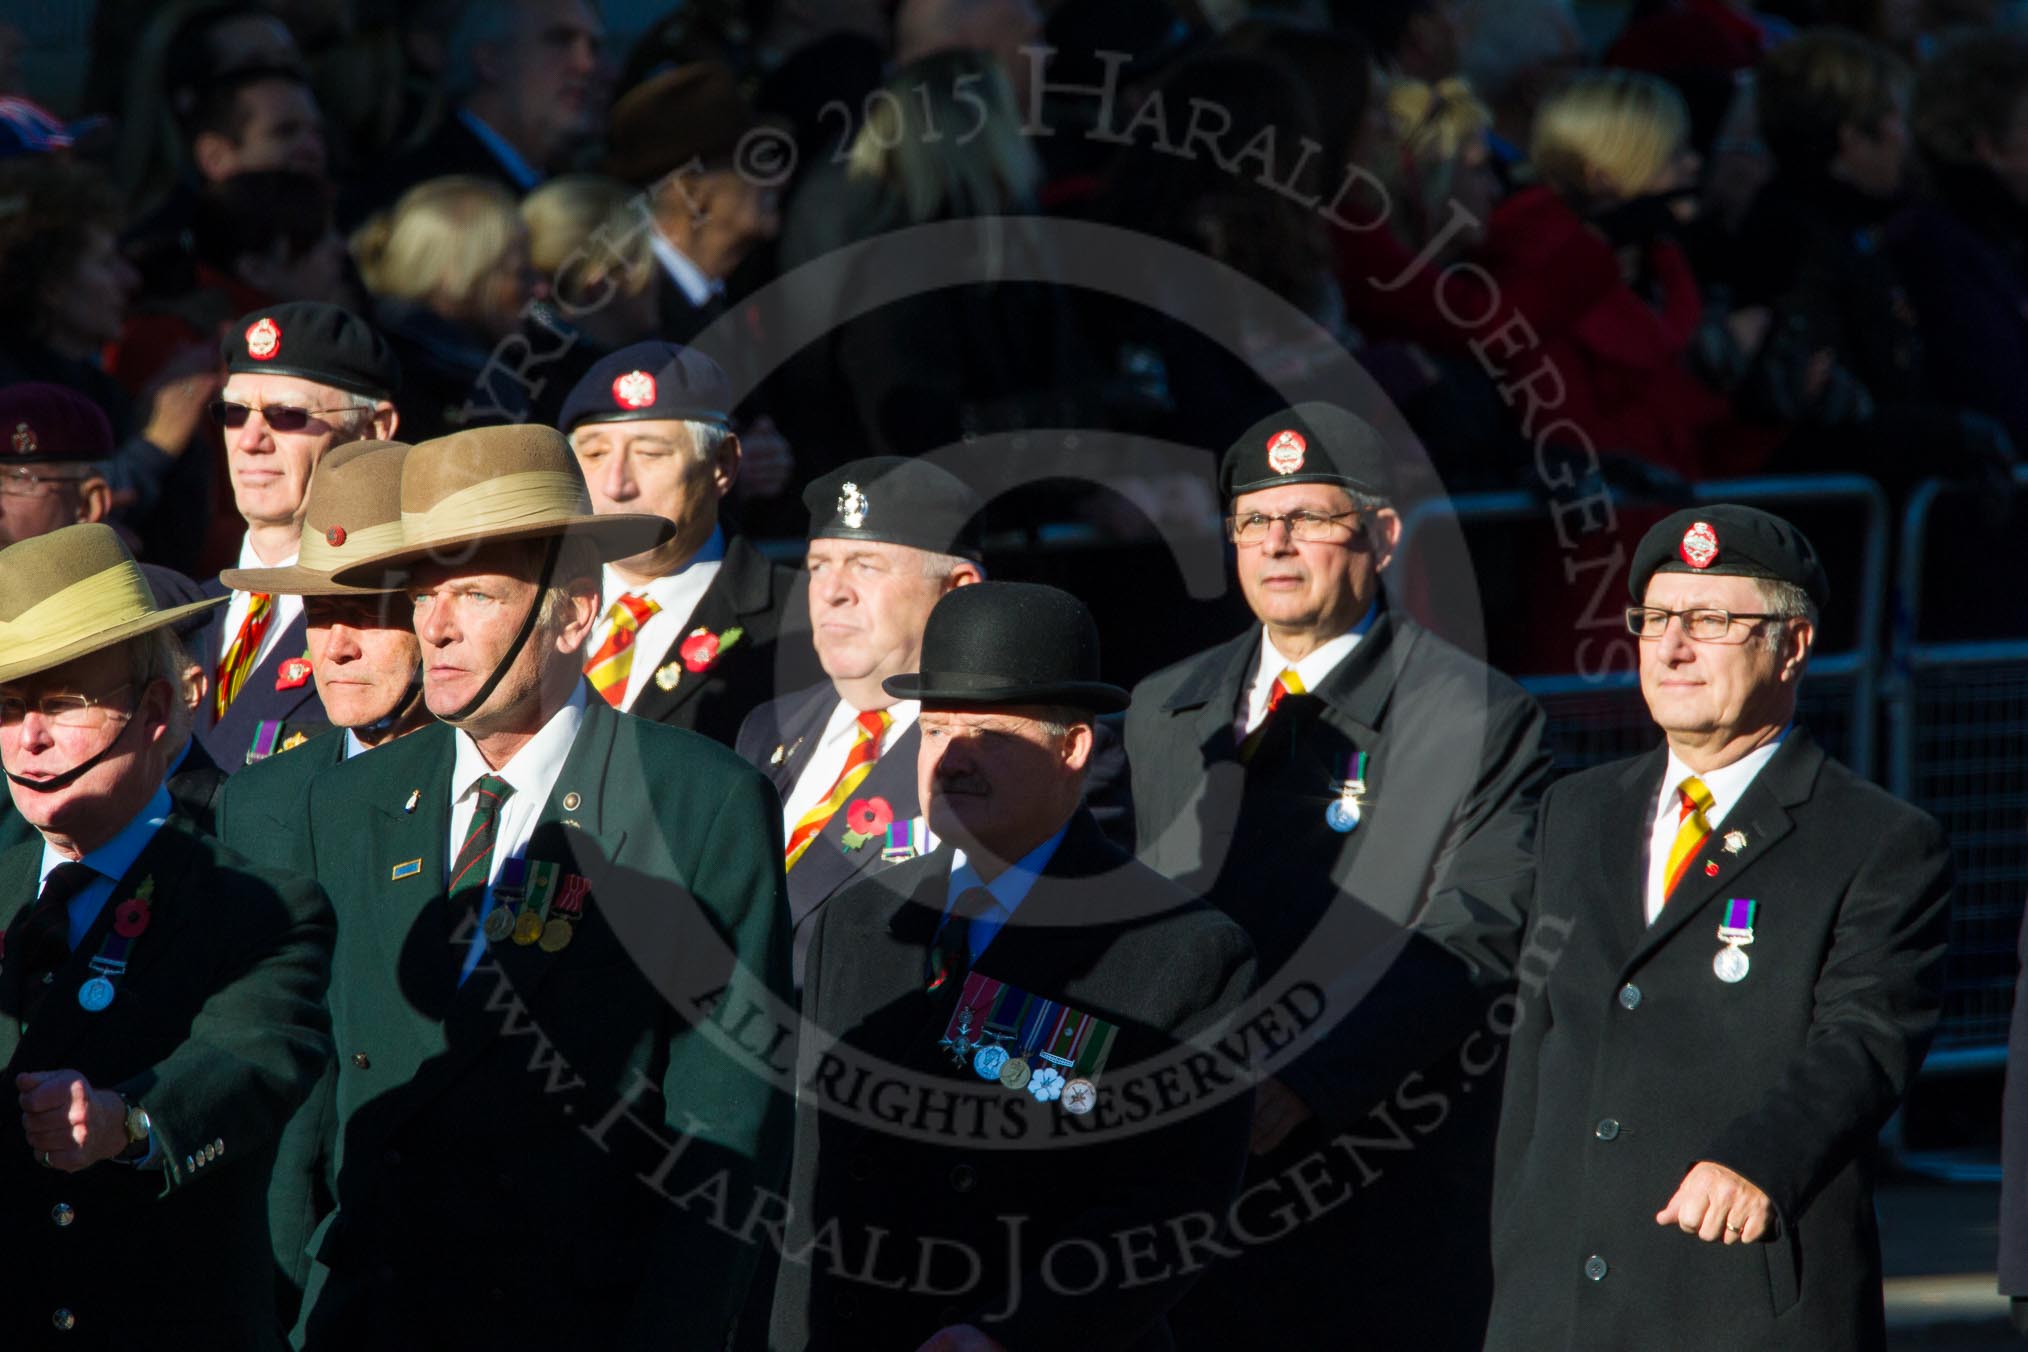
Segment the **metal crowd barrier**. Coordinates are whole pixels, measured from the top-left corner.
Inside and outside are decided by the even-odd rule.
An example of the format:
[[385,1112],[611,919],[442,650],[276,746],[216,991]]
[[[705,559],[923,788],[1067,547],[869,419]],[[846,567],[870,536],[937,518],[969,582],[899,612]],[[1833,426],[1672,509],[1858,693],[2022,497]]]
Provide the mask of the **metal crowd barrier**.
[[2028,891],[2028,603],[2016,580],[2028,541],[2028,470],[2017,471],[2012,516],[1991,512],[1989,497],[1934,480],[1917,487],[1903,512],[1898,615],[1890,675],[1890,788],[1935,815],[1948,833],[1957,872],[1942,1020],[1926,1069],[1932,1073],[1995,1068],[2004,1063],[2016,972],[2016,944]]

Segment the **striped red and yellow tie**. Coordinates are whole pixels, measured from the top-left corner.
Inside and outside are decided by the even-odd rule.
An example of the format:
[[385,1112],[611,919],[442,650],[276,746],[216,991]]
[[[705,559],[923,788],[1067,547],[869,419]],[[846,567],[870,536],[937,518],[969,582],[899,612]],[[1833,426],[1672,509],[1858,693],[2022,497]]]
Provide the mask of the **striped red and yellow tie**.
[[1669,854],[1665,870],[1663,899],[1665,904],[1688,869],[1689,865],[1712,832],[1706,813],[1713,803],[1712,794],[1697,776],[1689,776],[1678,786],[1679,810],[1679,828]]
[[1240,751],[1241,761],[1249,761],[1258,749],[1269,722],[1283,700],[1290,695],[1299,695],[1307,693],[1305,685],[1295,668],[1289,667],[1283,670],[1271,686],[1266,706],[1260,722],[1245,739]]
[[627,592],[613,604],[608,613],[609,632],[605,640],[586,663],[585,672],[595,689],[608,704],[617,709],[625,698],[631,672],[634,643],[640,627],[659,610],[659,605],[647,596]]
[[259,651],[274,614],[274,602],[271,593],[249,593],[249,604],[240,628],[225,651],[216,671],[213,686],[213,721],[223,717],[230,705],[240,692],[256,664]]
[[827,794],[797,821],[788,838],[785,853],[785,870],[793,868],[835,813],[841,809],[870,772],[879,754],[881,738],[892,721],[891,712],[883,710],[861,711],[856,718],[857,732],[842,769]]

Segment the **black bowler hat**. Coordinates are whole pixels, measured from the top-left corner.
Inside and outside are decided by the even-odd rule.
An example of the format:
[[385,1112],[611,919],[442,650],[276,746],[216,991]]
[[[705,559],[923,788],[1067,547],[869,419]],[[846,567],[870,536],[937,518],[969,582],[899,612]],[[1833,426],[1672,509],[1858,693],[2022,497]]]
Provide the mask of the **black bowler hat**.
[[981,562],[977,520],[983,505],[976,493],[954,475],[925,461],[894,456],[875,456],[854,461],[808,484],[802,496],[810,515],[809,539],[865,540],[903,545]]
[[1336,485],[1356,493],[1383,499],[1393,496],[1389,447],[1379,431],[1368,422],[1343,408],[1323,402],[1305,402],[1274,414],[1255,424],[1226,451],[1220,466],[1220,487],[1227,506],[1239,495],[1286,484],[1319,483]]
[[1683,509],[1663,519],[1646,533],[1635,552],[1628,587],[1635,602],[1644,602],[1649,581],[1656,572],[1687,573],[1756,578],[1788,582],[1800,586],[1821,610],[1829,595],[1827,575],[1811,542],[1794,524],[1756,507],[1734,504],[1714,504]]
[[279,304],[245,314],[231,325],[220,345],[229,373],[276,374],[310,380],[378,400],[394,398],[401,385],[401,368],[386,340],[371,324],[344,308],[322,302],[302,301]]
[[925,626],[919,672],[893,676],[883,682],[884,691],[898,698],[972,706],[1064,705],[1097,714],[1121,711],[1130,703],[1127,690],[1100,680],[1099,634],[1090,612],[1079,599],[1053,587],[1017,582],[984,582],[955,588],[936,603]]
[[731,405],[731,384],[724,370],[705,353],[670,342],[653,340],[629,345],[597,361],[575,385],[564,402],[558,425],[566,434],[587,423],[653,420],[680,420],[729,425]]

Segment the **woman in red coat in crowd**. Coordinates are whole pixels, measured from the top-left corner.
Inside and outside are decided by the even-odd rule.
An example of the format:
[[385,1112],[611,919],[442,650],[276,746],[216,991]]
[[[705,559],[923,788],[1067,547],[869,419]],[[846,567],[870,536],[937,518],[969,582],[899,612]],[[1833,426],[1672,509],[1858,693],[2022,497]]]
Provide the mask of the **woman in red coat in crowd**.
[[1708,443],[1729,418],[1729,402],[1694,374],[1688,356],[1705,314],[1688,259],[1671,236],[1688,218],[1698,159],[1688,148],[1688,118],[1680,95],[1657,77],[1608,69],[1584,75],[1543,103],[1531,147],[1536,185],[1520,188],[1494,211],[1478,261],[1510,296],[1540,293],[1547,275],[1561,284],[1555,306],[1519,305],[1539,339],[1540,357],[1554,365],[1565,397],[1553,414],[1577,425],[1602,456],[1629,456],[1690,481],[1709,474]]

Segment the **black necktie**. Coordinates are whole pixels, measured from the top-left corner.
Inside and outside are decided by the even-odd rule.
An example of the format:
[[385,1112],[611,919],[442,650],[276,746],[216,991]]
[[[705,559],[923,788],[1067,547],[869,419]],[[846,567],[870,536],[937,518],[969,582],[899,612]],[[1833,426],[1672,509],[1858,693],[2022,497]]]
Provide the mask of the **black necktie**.
[[970,887],[961,892],[945,917],[930,950],[927,974],[927,990],[940,991],[953,977],[963,975],[971,967],[970,933],[973,922],[998,903],[985,887]]
[[99,876],[93,868],[78,862],[63,862],[50,871],[18,938],[25,975],[21,1016],[21,1028],[26,1029],[59,969],[70,958],[68,902]]

